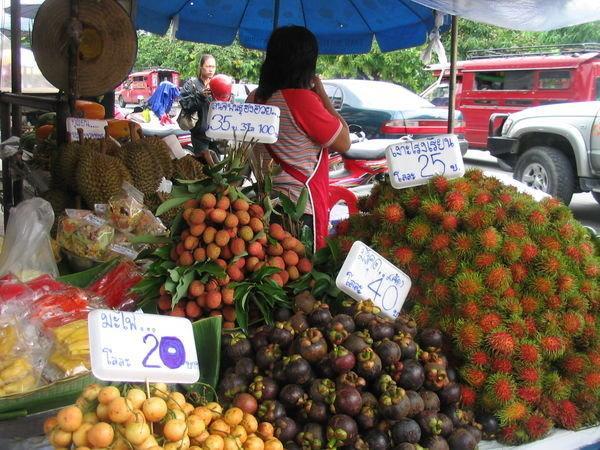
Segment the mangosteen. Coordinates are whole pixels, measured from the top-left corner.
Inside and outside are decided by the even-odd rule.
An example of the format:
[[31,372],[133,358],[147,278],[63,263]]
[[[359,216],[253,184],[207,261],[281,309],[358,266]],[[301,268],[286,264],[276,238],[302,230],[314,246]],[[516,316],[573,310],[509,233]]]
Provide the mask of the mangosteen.
[[312,400],[307,400],[303,408],[303,412],[302,416],[308,420],[312,422],[321,423],[326,423],[329,416],[328,412],[328,408],[326,404],[321,402],[316,402]]
[[405,394],[409,397],[411,404],[411,410],[408,417],[413,417],[421,413],[425,409],[424,402],[421,396],[416,392],[411,390],[407,390]]
[[401,359],[401,350],[399,345],[388,338],[384,338],[384,339],[380,341],[375,343],[374,348],[375,351],[380,358],[384,367],[391,366],[397,362]]
[[497,418],[492,414],[484,413],[480,413],[477,417],[477,421],[481,426],[482,430],[483,438],[490,440],[494,439],[499,429],[499,424]]
[[406,360],[410,359],[412,360],[416,359],[417,352],[419,348],[416,342],[415,342],[410,334],[405,334],[401,333],[396,335],[391,339],[395,342],[400,346],[401,350],[402,360]]
[[255,331],[251,337],[251,343],[253,348],[255,352],[259,349],[269,344],[269,337],[272,331],[272,327],[268,325],[262,325]]
[[442,332],[440,330],[432,328],[425,328],[420,331],[417,340],[421,347],[428,351],[434,351],[439,350],[442,348],[444,340]]
[[417,324],[413,317],[406,313],[402,313],[395,319],[394,326],[397,332],[401,332],[404,333],[409,334],[413,337],[417,336],[418,329]]
[[296,442],[301,446],[303,450],[323,450],[326,446],[325,433],[323,428],[320,424],[314,423],[307,423],[302,430],[296,437]]
[[358,438],[358,427],[355,421],[350,416],[342,414],[338,414],[330,418],[327,427],[326,435],[329,442],[329,448],[336,448],[339,446],[352,444]]
[[324,303],[317,302],[314,307],[312,311],[308,315],[308,321],[311,327],[315,327],[324,329],[328,328],[330,323],[332,319],[332,316],[328,305]]
[[279,393],[278,399],[288,410],[300,408],[307,401],[308,397],[302,387],[296,384],[288,384],[281,389]]
[[373,393],[366,391],[362,391],[361,394],[363,406],[367,405],[375,407],[377,407],[378,403],[378,401],[374,394],[371,394]]
[[334,327],[339,323],[349,334],[355,332],[355,323],[351,315],[341,313],[333,317],[331,325]]
[[434,411],[436,412],[440,410],[440,402],[439,398],[436,393],[431,391],[425,390],[421,390],[419,393],[424,402],[424,406],[425,410],[430,411]]
[[254,363],[253,359],[248,357],[244,357],[237,361],[235,367],[235,373],[247,379],[251,379],[258,374],[258,368]]
[[278,419],[285,416],[285,408],[279,401],[275,400],[266,400],[261,403],[258,410],[257,416],[260,421],[263,421],[273,423]]
[[361,429],[365,430],[369,430],[375,428],[378,423],[378,412],[377,405],[370,405],[372,404],[365,405],[364,403],[357,417],[356,415],[356,420]]
[[425,410],[416,416],[416,420],[421,428],[422,433],[426,435],[440,435],[442,432],[442,421],[438,419],[438,413],[435,411]]
[[418,447],[414,446],[417,444],[413,444],[405,442],[400,444],[393,447],[392,450],[423,450],[423,447],[419,446]]
[[299,342],[299,354],[310,363],[315,363],[326,357],[328,350],[327,343],[320,330],[316,328],[310,328],[301,335]]
[[448,440],[449,449],[454,450],[474,450],[477,446],[477,441],[473,435],[470,432],[463,428],[456,429],[449,437]]
[[379,400],[380,412],[386,418],[392,420],[400,420],[408,416],[411,408],[411,403],[409,398],[407,397],[404,389],[397,387],[389,389],[380,396]]
[[388,450],[390,447],[390,442],[387,433],[377,430],[370,430],[364,438],[364,440],[370,450]]
[[223,397],[230,401],[234,398],[237,393],[244,392],[247,388],[247,382],[245,378],[240,375],[236,373],[230,373],[221,380],[219,387],[220,397]]
[[365,340],[363,336],[358,332],[354,332],[344,341],[342,345],[346,348],[352,352],[356,354],[363,350],[363,349],[369,347]]
[[277,322],[273,328],[271,335],[269,337],[270,342],[278,345],[282,348],[288,348],[292,342],[294,337],[294,330],[289,322]]
[[453,367],[447,366],[446,368],[446,372],[448,380],[451,382],[457,382],[457,373],[455,369]]
[[483,438],[483,435],[480,424],[473,425],[469,424],[463,428],[468,431],[475,439],[478,444]]
[[354,443],[341,447],[341,450],[370,450],[369,446],[368,445],[364,439],[360,436],[358,436],[358,437]]
[[376,316],[374,313],[366,311],[358,311],[354,316],[354,321],[357,328],[363,329],[367,329],[371,321],[375,320]]
[[251,343],[248,339],[243,333],[239,332],[231,333],[230,337],[224,347],[226,356],[231,360],[236,361],[243,357],[250,356],[252,353],[252,347]]
[[292,441],[296,436],[300,430],[296,422],[292,419],[284,416],[277,419],[274,423],[274,432],[275,436],[282,442]]
[[273,343],[261,348],[257,351],[255,355],[255,359],[256,365],[260,368],[264,370],[271,368],[273,364],[281,358],[282,352],[278,344]]
[[300,355],[292,355],[292,356],[284,358],[285,374],[289,382],[303,385],[308,382],[313,378],[313,375],[310,363]]
[[407,360],[402,362],[403,368],[397,380],[398,385],[404,389],[417,391],[423,385],[425,378],[425,371],[423,367],[417,361],[413,360]]
[[253,395],[257,400],[262,401],[269,400],[273,400],[277,397],[279,390],[277,383],[272,379],[268,377],[256,376],[249,387],[249,393]]
[[336,376],[336,372],[333,370],[333,366],[329,356],[324,358],[316,364],[317,372],[321,378],[333,378]]
[[438,391],[444,387],[449,383],[446,373],[445,367],[439,364],[435,363],[427,363],[424,368],[425,372],[425,380],[424,384],[426,388],[434,391]]
[[358,306],[358,302],[353,299],[349,298],[347,298],[341,302],[339,310],[340,310],[340,313],[351,316],[352,317],[357,311]]
[[347,339],[350,334],[344,327],[341,323],[337,322],[338,323],[331,323],[330,329],[327,333],[328,341],[333,345],[339,345],[343,343]]
[[362,390],[366,385],[366,380],[358,375],[353,371],[352,371],[339,375],[336,379],[336,384],[339,390],[340,389],[345,386],[349,386],[354,388],[358,390]]
[[287,382],[287,376],[285,372],[285,366],[283,360],[278,360],[273,366],[272,370],[266,372],[269,373],[270,371],[270,374],[274,380],[280,383],[284,383]]
[[448,436],[454,431],[454,427],[452,422],[450,418],[444,414],[442,413],[437,413],[437,418],[440,422],[441,427],[441,431],[440,433],[443,437],[447,437]]
[[391,429],[391,435],[392,441],[396,444],[400,444],[406,442],[415,444],[419,442],[421,438],[421,430],[418,423],[410,418],[405,418],[395,423],[394,423]]
[[375,316],[375,318],[368,323],[368,329],[374,341],[380,341],[386,338],[390,338],[394,336],[395,330],[393,324],[391,321],[381,316]]
[[460,385],[454,382],[450,382],[437,392],[439,398],[442,405],[449,405],[457,403],[460,401],[461,391]]
[[447,441],[443,437],[439,436],[430,436],[425,439],[422,443],[424,447],[425,447],[429,450],[450,450]]
[[273,319],[278,322],[283,322],[288,321],[292,314],[292,312],[290,309],[286,308],[278,308],[274,310],[273,315]]
[[339,414],[345,414],[351,416],[355,416],[361,411],[362,405],[362,398],[360,393],[355,387],[346,386],[337,390],[334,403],[335,412]]
[[389,374],[383,373],[375,383],[373,387],[376,394],[380,395],[392,388],[398,387],[396,383]]
[[298,312],[300,311],[306,314],[308,314],[313,311],[316,301],[313,295],[308,291],[303,291],[296,295],[294,299],[294,310]]
[[306,315],[300,312],[296,312],[289,320],[290,324],[294,330],[296,334],[300,334],[309,328],[309,326]]
[[333,404],[335,398],[336,386],[334,382],[330,379],[316,379],[312,381],[309,390],[309,395],[310,399],[316,402],[323,402],[329,404]]
[[334,372],[339,374],[344,373],[351,371],[354,367],[356,363],[356,359],[353,353],[343,346],[335,345],[333,349],[329,354],[329,359]]
[[286,442],[282,442],[283,445],[285,450],[303,450],[299,445],[292,441],[288,441]]
[[455,428],[463,427],[469,424],[470,420],[469,415],[456,404],[452,404],[445,407],[442,411],[445,415],[449,417],[453,424]]
[[368,380],[372,380],[378,378],[382,371],[382,364],[381,360],[371,347],[367,347],[361,351],[358,355],[355,370],[358,374]]

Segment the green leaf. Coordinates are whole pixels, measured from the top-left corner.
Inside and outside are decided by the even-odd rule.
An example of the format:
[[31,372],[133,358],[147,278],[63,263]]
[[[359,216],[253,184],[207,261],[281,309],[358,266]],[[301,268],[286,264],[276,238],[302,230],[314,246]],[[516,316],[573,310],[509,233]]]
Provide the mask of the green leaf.
[[188,194],[183,196],[171,198],[162,203],[157,209],[155,215],[160,216],[166,212],[184,203],[188,200],[194,198],[194,195]]
[[143,235],[131,236],[128,238],[131,243],[136,244],[168,244],[172,242],[171,238],[164,236],[157,236],[146,234],[148,235]]
[[165,290],[174,295],[177,284],[170,279],[167,279],[165,282],[164,287],[165,285]]
[[72,274],[62,276],[57,278],[57,280],[77,287],[84,288],[91,284],[92,282],[105,274],[117,265],[120,259],[115,258],[84,271]]
[[308,191],[306,187],[304,187],[301,192],[296,205],[295,211],[293,215],[293,218],[297,221],[301,219],[305,212],[306,207],[308,199]]
[[162,259],[167,261],[171,261],[170,256],[170,247],[166,246],[162,247],[158,247],[152,254]]
[[314,234],[312,228],[307,225],[303,225],[300,236],[300,240],[304,246],[309,256],[312,255],[312,252],[314,244]]
[[235,306],[236,314],[236,319],[238,324],[243,331],[247,334],[248,328],[248,312],[246,307],[246,302],[248,295],[249,291],[247,290],[239,298],[237,294],[237,288],[236,290]]
[[282,208],[284,213],[289,216],[294,217],[296,210],[296,206],[289,197],[284,194],[279,192],[278,194],[279,200],[280,198]]
[[194,279],[194,271],[187,271],[179,280],[176,290],[175,294],[172,298],[172,307],[176,305],[179,301],[181,299],[187,296],[188,288],[190,284]]
[[220,367],[222,321],[221,317],[208,317],[210,318],[200,319],[192,324],[193,329],[200,372],[200,377],[199,382],[211,386],[213,390],[217,389],[219,379]]
[[254,272],[254,273],[250,279],[253,280],[260,281],[267,277],[280,272],[280,269],[276,267],[266,266],[262,266],[258,271]]
[[175,268],[168,270],[168,271],[170,278],[173,282],[178,283],[181,277],[181,268],[179,267],[175,267]]
[[266,173],[264,177],[264,192],[268,199],[269,198],[270,198],[273,188],[273,186],[272,177],[270,173]]

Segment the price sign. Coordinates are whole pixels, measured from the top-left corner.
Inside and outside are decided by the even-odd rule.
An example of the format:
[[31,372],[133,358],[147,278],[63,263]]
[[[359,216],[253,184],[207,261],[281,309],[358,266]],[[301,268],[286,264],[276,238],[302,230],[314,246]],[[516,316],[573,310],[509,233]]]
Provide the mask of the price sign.
[[105,138],[105,127],[108,125],[106,120],[98,120],[79,118],[68,118],[66,119],[68,137],[71,142],[79,142],[78,129],[82,129],[84,138],[97,139],[101,139]]
[[199,378],[199,367],[191,322],[183,318],[107,310],[92,310],[88,316],[91,364],[94,377],[107,381],[142,382],[195,383]]
[[431,177],[439,175],[449,178],[457,178],[464,175],[465,169],[457,136],[449,134],[402,142],[391,145],[386,149],[386,157],[388,165],[391,185],[398,189],[427,184]]
[[339,289],[356,300],[371,300],[380,307],[383,313],[395,319],[398,315],[411,286],[411,281],[409,277],[376,252],[360,241],[355,241],[348,254],[336,279],[336,284]]
[[209,112],[208,128],[206,132],[207,136],[213,139],[223,139],[241,141],[247,141],[254,140],[263,143],[273,143],[277,141],[278,136],[280,113],[279,108],[273,106],[247,103],[245,104],[239,104],[228,102],[219,102],[215,101],[210,103]]

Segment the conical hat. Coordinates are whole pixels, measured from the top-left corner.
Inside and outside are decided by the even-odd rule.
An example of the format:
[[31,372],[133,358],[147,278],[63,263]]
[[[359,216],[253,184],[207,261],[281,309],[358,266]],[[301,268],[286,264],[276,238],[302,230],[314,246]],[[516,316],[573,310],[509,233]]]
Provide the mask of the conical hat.
[[[78,95],[83,96],[93,96],[100,95],[116,87],[129,73],[135,61],[137,50],[137,37],[131,19],[123,8],[114,0],[79,0],[79,20],[83,27],[79,52],[78,71]],[[46,0],[39,9],[35,17],[32,36],[32,48],[37,63],[44,76],[55,86],[65,92],[68,88],[68,51],[69,41],[67,32],[70,19],[70,0]]]

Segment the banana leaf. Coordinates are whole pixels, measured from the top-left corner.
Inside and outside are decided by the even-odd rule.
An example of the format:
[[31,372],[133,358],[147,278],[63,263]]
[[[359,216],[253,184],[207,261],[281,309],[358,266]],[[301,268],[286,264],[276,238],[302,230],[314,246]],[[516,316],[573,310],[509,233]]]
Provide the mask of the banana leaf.
[[86,386],[92,383],[103,383],[96,379],[89,373],[85,373],[54,382],[25,393],[11,395],[0,398],[0,420],[6,420],[38,412],[47,411],[53,409],[62,407],[73,403],[81,393]]
[[221,351],[221,340],[222,322],[221,317],[211,317],[195,321],[192,326],[194,334],[200,371],[200,378],[197,384],[183,386],[190,392],[194,392],[207,401],[211,401],[215,399],[215,392],[219,378]]
[[86,287],[97,278],[112,269],[116,265],[119,260],[117,257],[113,259],[93,267],[84,271],[58,277],[57,280],[77,287],[84,288]]

